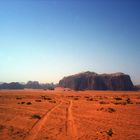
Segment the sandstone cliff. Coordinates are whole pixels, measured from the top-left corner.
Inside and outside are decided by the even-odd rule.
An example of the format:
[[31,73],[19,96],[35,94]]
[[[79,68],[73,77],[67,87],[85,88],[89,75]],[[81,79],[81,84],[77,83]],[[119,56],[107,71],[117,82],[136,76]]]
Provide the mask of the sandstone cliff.
[[92,72],[83,72],[85,73],[81,73],[74,75],[70,75],[72,76],[65,77],[61,80],[60,80],[59,84],[61,87],[70,88],[74,90],[134,90],[134,86],[131,80],[130,76],[122,73],[104,74],[99,74]]

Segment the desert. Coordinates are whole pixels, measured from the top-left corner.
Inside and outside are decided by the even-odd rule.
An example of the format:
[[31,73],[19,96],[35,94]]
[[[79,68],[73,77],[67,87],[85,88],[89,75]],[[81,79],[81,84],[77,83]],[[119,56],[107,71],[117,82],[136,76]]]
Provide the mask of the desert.
[[140,0],[0,0],[0,140],[140,140],[140,47]]
[[66,88],[57,88],[54,90],[40,90],[27,89],[21,90],[0,90],[0,139],[3,140],[140,140],[140,135],[139,131],[140,129],[140,91],[95,91],[97,90],[76,91]]

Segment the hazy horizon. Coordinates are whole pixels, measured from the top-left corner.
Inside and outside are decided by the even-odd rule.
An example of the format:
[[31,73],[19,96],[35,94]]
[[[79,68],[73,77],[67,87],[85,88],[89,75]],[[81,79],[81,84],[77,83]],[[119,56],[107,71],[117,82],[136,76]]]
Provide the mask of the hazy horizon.
[[73,0],[69,1],[61,0],[25,0],[21,1],[15,0],[2,0],[0,3],[0,73],[0,82],[26,82],[30,80],[46,83],[52,82],[56,83],[65,76],[86,71],[92,71],[100,74],[103,73],[110,73],[121,72],[129,74],[134,84],[140,84],[140,66],[139,62],[140,52],[140,0],[119,0],[115,1],[111,0],[79,0]]

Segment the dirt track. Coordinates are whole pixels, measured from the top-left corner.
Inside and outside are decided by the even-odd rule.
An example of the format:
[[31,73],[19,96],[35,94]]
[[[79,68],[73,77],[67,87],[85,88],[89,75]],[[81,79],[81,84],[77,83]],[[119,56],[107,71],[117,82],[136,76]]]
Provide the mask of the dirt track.
[[[0,93],[0,139],[3,140],[109,140],[140,140],[140,110],[140,92],[122,92],[100,91],[86,91],[80,92],[70,91],[61,89],[57,89],[54,91],[32,90],[15,91],[1,90]],[[37,117],[33,117],[33,115],[37,115]],[[41,118],[36,118],[39,116]]]

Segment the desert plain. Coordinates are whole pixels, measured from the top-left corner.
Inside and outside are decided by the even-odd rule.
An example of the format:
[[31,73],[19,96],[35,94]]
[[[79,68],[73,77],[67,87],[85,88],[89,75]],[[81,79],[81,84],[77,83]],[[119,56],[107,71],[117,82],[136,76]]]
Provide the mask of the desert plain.
[[140,140],[140,91],[74,91],[67,89],[57,88],[51,91],[47,90],[31,90],[27,89],[21,90],[0,90],[0,140]]

